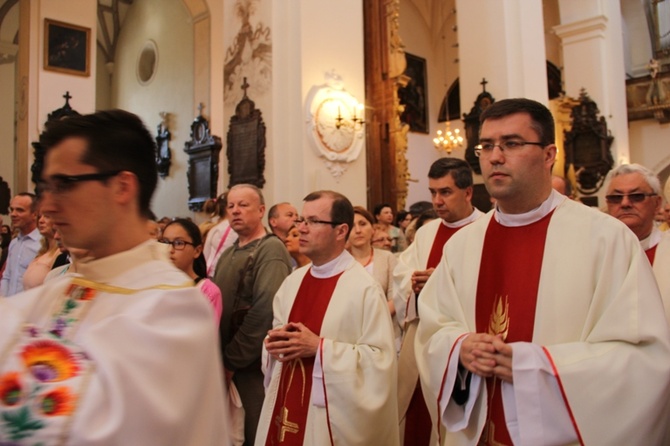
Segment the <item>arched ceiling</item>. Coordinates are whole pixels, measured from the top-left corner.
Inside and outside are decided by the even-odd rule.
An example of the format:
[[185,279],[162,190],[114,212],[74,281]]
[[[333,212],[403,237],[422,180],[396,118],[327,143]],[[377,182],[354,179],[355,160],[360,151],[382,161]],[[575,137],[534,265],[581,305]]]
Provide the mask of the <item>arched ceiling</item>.
[[444,26],[449,17],[455,13],[455,0],[406,0],[415,7],[423,19],[427,28],[430,32],[431,40],[434,44],[440,41],[441,35]]
[[107,63],[114,62],[114,55],[119,34],[128,9],[132,4],[134,0],[98,0],[98,16],[97,43]]

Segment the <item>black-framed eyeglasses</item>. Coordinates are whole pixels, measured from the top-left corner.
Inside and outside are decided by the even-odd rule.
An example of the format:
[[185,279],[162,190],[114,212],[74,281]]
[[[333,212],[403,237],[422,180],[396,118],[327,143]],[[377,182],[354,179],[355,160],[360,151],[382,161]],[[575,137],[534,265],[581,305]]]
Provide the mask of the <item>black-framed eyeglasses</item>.
[[499,147],[502,152],[513,153],[517,150],[527,145],[535,145],[543,147],[548,145],[542,142],[531,142],[520,140],[507,140],[497,144],[491,143],[483,143],[475,146],[474,151],[476,156],[479,157],[483,156],[486,157],[490,155],[493,151],[495,147]]
[[48,180],[39,183],[39,190],[42,192],[49,192],[53,194],[60,194],[65,193],[71,190],[79,183],[89,181],[104,181],[119,174],[123,170],[117,170],[113,171],[76,175],[55,174],[50,176]]
[[304,223],[308,226],[306,227],[311,227],[315,225],[316,224],[325,224],[330,225],[334,227],[341,224],[343,224],[338,222],[321,220],[310,217],[310,218],[299,217],[294,220],[294,225],[295,223],[296,227],[303,223]]
[[658,195],[655,193],[643,193],[638,193],[624,194],[620,194],[606,195],[605,198],[606,202],[610,204],[621,204],[624,197],[628,197],[628,200],[632,203],[639,203],[644,201],[648,197]]
[[176,239],[171,241],[165,238],[162,238],[157,241],[160,243],[170,245],[176,250],[179,251],[185,249],[186,245],[190,245],[195,247],[195,244],[181,239]]

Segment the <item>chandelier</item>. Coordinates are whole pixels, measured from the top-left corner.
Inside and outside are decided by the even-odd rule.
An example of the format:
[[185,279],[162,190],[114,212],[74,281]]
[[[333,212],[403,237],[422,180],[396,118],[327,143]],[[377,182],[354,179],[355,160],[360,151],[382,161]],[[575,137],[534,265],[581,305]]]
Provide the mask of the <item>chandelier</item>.
[[[452,132],[450,125],[448,91],[447,76],[446,45],[446,36],[442,35],[443,56],[445,65],[444,69],[445,81],[444,85],[447,92],[444,100],[446,115],[445,130],[437,130],[436,137],[433,139],[434,147],[439,150],[446,152],[447,155],[450,155],[454,149],[463,147],[463,138],[460,134],[460,130],[456,129]],[[455,7],[451,13],[456,14]],[[454,27],[453,31],[456,31],[456,27]]]
[[434,145],[436,149],[441,150],[450,155],[454,149],[463,147],[463,138],[460,134],[460,130],[456,129],[452,132],[448,115],[447,118],[445,130],[446,131],[438,130],[436,136],[433,140]]

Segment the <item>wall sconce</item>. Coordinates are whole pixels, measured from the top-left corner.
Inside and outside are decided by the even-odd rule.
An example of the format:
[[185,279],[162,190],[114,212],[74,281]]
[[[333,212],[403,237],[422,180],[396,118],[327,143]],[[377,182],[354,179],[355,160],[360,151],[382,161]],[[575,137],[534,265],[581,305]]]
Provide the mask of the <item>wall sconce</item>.
[[310,135],[319,156],[326,159],[326,165],[337,180],[346,171],[346,164],[356,160],[364,147],[365,141],[364,127],[365,123],[365,108],[352,94],[345,90],[342,78],[333,71],[325,74],[326,83],[314,86],[308,94],[305,105]]
[[[337,115],[335,119],[335,125],[338,130],[344,125],[353,125],[354,129],[360,129],[365,122],[360,116],[364,115],[363,114],[364,108],[363,104],[357,103],[353,108],[353,116],[349,121],[342,117],[341,110],[341,106],[338,106],[338,111]],[[358,118],[357,115],[357,110],[358,112]]]

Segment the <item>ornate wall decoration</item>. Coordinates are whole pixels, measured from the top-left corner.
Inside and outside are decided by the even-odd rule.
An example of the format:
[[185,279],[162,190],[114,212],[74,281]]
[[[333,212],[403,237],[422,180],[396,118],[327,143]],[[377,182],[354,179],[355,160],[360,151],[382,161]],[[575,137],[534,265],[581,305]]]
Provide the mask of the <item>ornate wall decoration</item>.
[[363,121],[364,108],[351,94],[344,89],[342,78],[333,71],[326,73],[326,83],[312,88],[307,96],[306,105],[307,123],[309,127],[311,139],[318,155],[325,158],[327,167],[333,176],[338,180],[346,170],[346,163],[351,163],[357,159],[365,144],[364,119]]
[[495,101],[494,97],[490,93],[486,91],[487,80],[483,78],[481,83],[483,90],[477,97],[469,113],[463,115],[467,144],[465,155],[465,159],[476,174],[481,174],[481,169],[479,163],[479,158],[475,156],[474,148],[479,142],[479,136],[480,124],[479,119],[482,112]]
[[195,212],[202,211],[203,205],[207,199],[217,197],[217,182],[219,171],[219,154],[222,147],[221,140],[218,136],[211,135],[208,120],[202,115],[203,105],[200,103],[199,110],[200,114],[193,122],[191,126],[190,140],[185,143],[184,151],[189,155],[188,163],[187,178],[189,193],[188,205],[189,209]]
[[579,104],[575,105],[571,112],[572,124],[571,130],[564,133],[565,157],[565,172],[567,176],[572,169],[576,178],[577,188],[582,194],[590,195],[596,192],[601,188],[607,173],[612,167],[614,163],[611,153],[610,148],[614,138],[608,130],[606,121],[603,116],[598,118],[599,111],[596,104],[588,95],[583,88],[580,92]]
[[266,130],[261,111],[255,107],[255,103],[247,95],[247,91],[250,86],[244,77],[242,88],[244,92],[243,99],[236,105],[235,115],[231,117],[227,138],[228,171],[230,175],[229,187],[243,183],[253,184],[260,188],[264,187],[265,181],[264,174],[265,162]]
[[236,86],[242,84],[244,78],[249,79],[249,84],[253,85],[252,96],[261,96],[270,89],[272,77],[272,48],[271,29],[260,21],[253,25],[252,23],[253,17],[258,8],[259,0],[237,0],[235,4],[235,13],[240,22],[240,27],[232,43],[226,50],[224,62],[224,101],[226,105],[233,105],[242,100],[243,95]]
[[[45,149],[41,145],[39,141],[34,141],[32,145],[34,149],[34,161],[31,167],[31,180],[36,186],[36,194],[39,195],[41,191],[37,188],[42,179],[42,173],[44,166]],[[44,127],[47,128],[50,122],[65,119],[72,116],[80,116],[80,114],[70,106],[69,101],[72,97],[67,90],[66,93],[63,97],[65,99],[65,103],[62,107],[51,112],[47,117]]]
[[164,112],[159,113],[162,119],[161,123],[158,124],[156,138],[156,158],[158,173],[161,178],[164,178],[169,175],[169,170],[171,163],[171,151],[169,146],[169,142],[171,138],[171,134],[168,128],[169,118],[170,113]]

